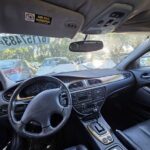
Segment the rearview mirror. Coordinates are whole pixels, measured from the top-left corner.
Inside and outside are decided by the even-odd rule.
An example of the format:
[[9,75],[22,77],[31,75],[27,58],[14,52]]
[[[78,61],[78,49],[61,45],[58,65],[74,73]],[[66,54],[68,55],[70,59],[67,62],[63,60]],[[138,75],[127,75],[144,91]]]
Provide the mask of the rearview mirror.
[[70,51],[75,52],[88,52],[95,51],[99,50],[103,48],[103,42],[101,41],[77,41],[79,42],[75,42],[71,43],[69,47]]

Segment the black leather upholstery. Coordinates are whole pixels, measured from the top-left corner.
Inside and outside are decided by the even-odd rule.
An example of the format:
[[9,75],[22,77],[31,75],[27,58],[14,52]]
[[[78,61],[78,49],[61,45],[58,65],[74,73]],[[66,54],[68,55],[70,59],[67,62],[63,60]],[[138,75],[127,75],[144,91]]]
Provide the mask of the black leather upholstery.
[[124,131],[123,131],[126,136],[140,148],[138,149],[145,150],[150,150],[150,120],[147,121],[142,123],[141,123],[128,129]]
[[66,150],[87,150],[87,148],[83,145],[77,145],[79,146],[75,146],[65,149]]

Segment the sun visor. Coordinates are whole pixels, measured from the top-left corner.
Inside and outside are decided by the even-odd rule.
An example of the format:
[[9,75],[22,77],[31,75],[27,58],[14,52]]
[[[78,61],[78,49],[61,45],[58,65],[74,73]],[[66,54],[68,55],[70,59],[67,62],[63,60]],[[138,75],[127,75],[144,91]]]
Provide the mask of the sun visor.
[[11,33],[35,35],[41,36],[60,37],[66,37],[70,38],[74,37],[76,33],[80,30],[84,22],[84,17],[80,14],[76,12],[63,8],[47,3],[42,1],[36,0],[0,0],[0,12],[1,10],[0,17],[0,32],[3,33]]

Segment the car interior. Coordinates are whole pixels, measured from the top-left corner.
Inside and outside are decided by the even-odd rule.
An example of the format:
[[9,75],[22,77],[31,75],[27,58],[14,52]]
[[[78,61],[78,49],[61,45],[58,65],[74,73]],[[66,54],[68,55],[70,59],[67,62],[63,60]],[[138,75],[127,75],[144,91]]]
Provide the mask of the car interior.
[[[18,58],[22,58],[17,50],[15,57],[11,52],[15,46],[14,38],[10,37],[11,44],[6,36],[10,34],[17,39],[19,44],[21,43],[19,39],[25,37],[20,35],[42,36],[47,38],[42,38],[43,42],[46,42],[48,36],[51,42],[56,41],[56,46],[65,43],[60,43],[58,39],[68,38],[71,42],[63,52],[59,51],[59,56],[56,50],[53,58],[48,58],[38,57],[42,65],[44,59],[54,62],[54,58],[59,60],[63,59],[68,61],[54,69],[51,64],[51,69],[47,64],[45,68],[40,68],[40,75],[31,76],[25,75],[22,80],[16,81],[16,68],[8,72],[15,81],[13,81],[4,72],[0,68],[0,150],[150,150],[150,57],[149,53],[150,49],[150,1],[148,0],[50,0],[0,0],[0,57],[1,61],[7,58]],[[121,44],[112,39],[112,43],[108,42],[102,42],[107,36],[113,39],[112,34],[118,35],[115,38],[130,34],[134,34],[134,39],[143,38],[136,44],[131,38],[130,43],[135,44],[133,50],[129,53],[118,63],[114,67],[102,69],[98,68],[92,69],[91,64],[83,60],[82,55],[105,48],[106,54],[110,51],[106,49],[107,44],[117,45]],[[80,61],[76,64],[72,60],[78,54]],[[88,38],[94,35],[101,38],[95,41]],[[115,55],[115,60],[117,60],[119,52],[124,48],[122,45]],[[71,69],[78,65],[83,69],[77,71]],[[2,48],[9,49],[5,55],[1,53]],[[82,34],[82,39],[75,38],[78,34]],[[63,56],[69,52],[69,59]],[[99,60],[96,60],[94,64],[99,65]],[[120,39],[123,42],[129,39],[128,35],[125,40]],[[25,52],[27,59],[31,54],[31,50],[28,56]],[[39,51],[38,46],[34,52]],[[32,43],[30,38],[27,42]],[[126,46],[127,50],[132,47]],[[34,38],[35,45],[38,45]],[[39,55],[35,55],[35,60],[38,56]],[[44,55],[43,51],[40,56]],[[141,37],[144,33],[144,38]],[[9,47],[13,45],[12,49]],[[37,39],[41,42],[40,38]],[[98,56],[98,53],[94,53]]]

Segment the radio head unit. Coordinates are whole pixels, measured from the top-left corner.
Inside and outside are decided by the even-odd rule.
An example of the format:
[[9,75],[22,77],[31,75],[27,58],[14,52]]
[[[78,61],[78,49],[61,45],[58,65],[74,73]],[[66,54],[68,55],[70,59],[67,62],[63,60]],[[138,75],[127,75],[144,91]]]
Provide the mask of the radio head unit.
[[74,110],[81,115],[88,115],[92,113],[93,113],[94,109],[98,109],[100,110],[103,104],[104,103],[106,90],[105,87],[97,87],[90,89],[86,89],[74,92],[72,92],[72,99]]

